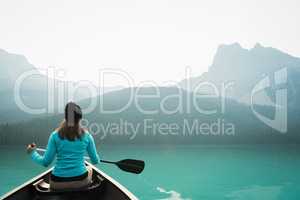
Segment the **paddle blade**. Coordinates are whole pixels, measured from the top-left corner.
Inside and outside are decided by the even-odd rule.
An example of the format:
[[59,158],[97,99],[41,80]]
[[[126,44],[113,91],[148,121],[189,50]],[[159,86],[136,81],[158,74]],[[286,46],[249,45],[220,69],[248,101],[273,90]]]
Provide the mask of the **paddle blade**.
[[119,161],[115,163],[118,167],[124,171],[130,172],[131,173],[140,174],[144,169],[145,165],[144,161],[140,160],[129,159],[125,159],[120,161]]

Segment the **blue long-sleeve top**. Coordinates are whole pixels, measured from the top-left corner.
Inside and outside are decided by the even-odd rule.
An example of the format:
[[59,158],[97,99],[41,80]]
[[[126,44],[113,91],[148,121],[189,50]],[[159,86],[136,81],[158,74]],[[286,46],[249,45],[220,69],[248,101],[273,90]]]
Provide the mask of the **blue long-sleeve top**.
[[50,165],[56,157],[56,162],[52,174],[59,177],[69,177],[78,176],[84,174],[87,170],[85,166],[84,159],[85,153],[87,152],[90,158],[92,164],[96,164],[100,161],[92,135],[86,132],[79,138],[72,141],[67,140],[69,139],[61,139],[57,131],[54,131],[49,138],[47,147],[46,151],[42,157],[35,149],[31,154],[31,157],[33,161],[41,165],[46,167]]

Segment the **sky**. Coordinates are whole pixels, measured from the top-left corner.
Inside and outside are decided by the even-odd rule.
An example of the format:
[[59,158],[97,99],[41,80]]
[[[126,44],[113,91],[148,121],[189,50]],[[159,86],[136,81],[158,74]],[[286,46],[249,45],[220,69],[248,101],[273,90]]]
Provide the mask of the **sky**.
[[[0,48],[12,53],[21,54],[27,57],[30,63],[41,69],[51,66],[58,70],[64,70],[65,73],[62,78],[70,80],[89,80],[97,83],[99,79],[99,69],[108,69],[121,70],[132,78],[133,84],[139,85],[146,81],[153,81],[157,84],[163,84],[167,81],[179,81],[185,77],[185,68],[189,65],[192,76],[197,76],[208,70],[219,45],[239,42],[244,48],[251,48],[258,42],[265,46],[271,46],[287,52],[293,55],[300,56],[300,28],[299,23],[300,13],[298,9],[300,5],[299,1],[286,0],[282,1],[274,0],[228,0],[224,1],[214,0],[104,0],[51,0],[47,1],[33,0],[0,0]],[[113,76],[107,75],[105,85],[119,85],[126,84],[124,77]]]

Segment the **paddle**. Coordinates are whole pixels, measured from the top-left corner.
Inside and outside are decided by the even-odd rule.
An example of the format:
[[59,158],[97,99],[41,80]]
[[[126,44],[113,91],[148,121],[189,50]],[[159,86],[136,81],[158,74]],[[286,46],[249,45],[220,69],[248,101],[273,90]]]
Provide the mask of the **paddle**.
[[132,173],[139,174],[142,172],[145,166],[145,165],[144,161],[140,160],[128,159],[123,159],[125,160],[116,161],[118,162],[114,162],[102,160],[99,160],[104,163],[114,164],[118,166],[121,170]]
[[[116,162],[103,160],[100,160],[100,162],[110,164],[114,164],[118,166],[121,170],[132,173],[139,174],[144,170],[145,165],[144,161],[140,160],[129,159],[125,159]],[[45,152],[47,150],[40,148],[36,148],[37,151]],[[85,159],[89,159],[89,157],[84,157]]]

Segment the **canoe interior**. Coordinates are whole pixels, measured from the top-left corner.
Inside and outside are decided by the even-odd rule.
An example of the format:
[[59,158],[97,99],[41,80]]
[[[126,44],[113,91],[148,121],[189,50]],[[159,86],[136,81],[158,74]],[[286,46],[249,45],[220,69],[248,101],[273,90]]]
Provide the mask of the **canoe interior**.
[[60,194],[42,194],[37,192],[33,184],[41,179],[48,180],[51,172],[50,171],[46,174],[31,181],[25,186],[14,192],[8,196],[0,200],[58,200],[113,200],[124,200],[135,199],[137,198],[132,198],[127,194],[111,182],[104,177],[101,173],[93,167],[93,179],[95,180],[97,175],[102,177],[103,181],[101,182],[101,186],[97,188],[90,191],[84,191],[68,192]]

